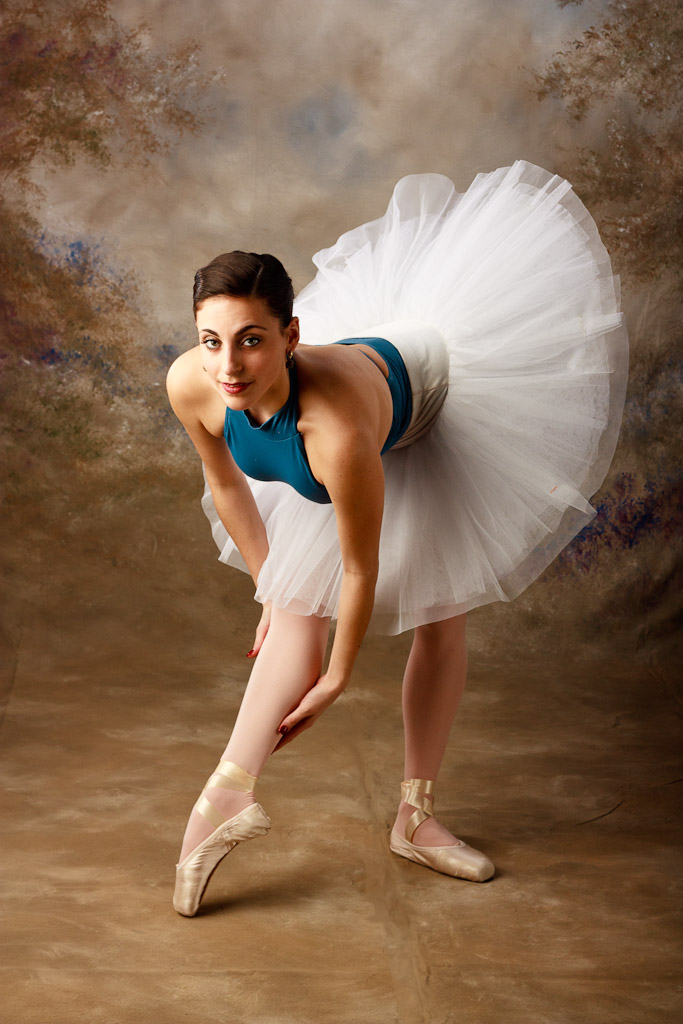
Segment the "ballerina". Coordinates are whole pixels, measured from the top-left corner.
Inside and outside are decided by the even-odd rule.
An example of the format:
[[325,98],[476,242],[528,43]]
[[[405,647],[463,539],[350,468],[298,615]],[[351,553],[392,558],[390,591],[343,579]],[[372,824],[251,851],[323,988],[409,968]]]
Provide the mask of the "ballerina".
[[[389,846],[394,853],[454,877],[483,882],[495,874],[490,859],[454,836],[433,816],[434,788],[467,675],[466,612],[474,606],[519,594],[594,513],[587,500],[603,480],[616,443],[626,376],[626,341],[609,260],[588,213],[565,181],[520,160],[515,166],[479,176],[463,197],[440,175],[414,175],[399,182],[385,217],[348,233],[315,258],[319,273],[293,306],[292,280],[274,256],[232,251],[217,257],[195,276],[194,307],[199,344],[178,358],[167,375],[170,401],[203,462],[207,484],[203,503],[223,560],[251,573],[263,610],[250,656],[256,659],[229,742],[190,815],[178,863],[174,907],[185,916],[195,915],[212,871],[235,844],[266,833],[271,825],[253,790],[269,755],[310,728],[346,687],[367,628],[390,633],[416,629],[402,684],[406,771]],[[337,624],[327,669],[323,663],[332,618]]]

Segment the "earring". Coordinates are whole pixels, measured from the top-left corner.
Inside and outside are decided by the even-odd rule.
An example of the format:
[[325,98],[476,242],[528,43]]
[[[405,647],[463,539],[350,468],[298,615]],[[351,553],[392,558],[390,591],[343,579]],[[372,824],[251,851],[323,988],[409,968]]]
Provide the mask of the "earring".
[[294,367],[294,358],[292,350],[287,349],[286,356],[285,364],[288,371]]

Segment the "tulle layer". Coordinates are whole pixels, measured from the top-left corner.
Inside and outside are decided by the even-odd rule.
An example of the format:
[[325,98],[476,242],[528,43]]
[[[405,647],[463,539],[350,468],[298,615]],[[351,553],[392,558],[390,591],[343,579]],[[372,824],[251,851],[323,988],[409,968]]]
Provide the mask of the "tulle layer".
[[[384,217],[351,231],[313,258],[319,272],[295,302],[305,344],[322,344],[367,333],[371,325],[387,321],[420,320],[436,327],[446,341],[450,363],[448,396],[430,432],[410,447],[385,453],[386,498],[380,549],[380,569],[371,629],[392,634],[493,601],[512,599],[528,586],[594,514],[588,500],[603,482],[616,445],[627,378],[627,338],[619,308],[618,284],[592,218],[566,181],[522,160],[510,167],[479,175],[463,195],[441,174],[412,175],[398,182]],[[303,614],[336,615],[341,579],[341,565],[333,507],[309,503],[285,483],[250,482],[269,537],[270,554],[259,576],[257,598]],[[224,561],[245,569],[206,492],[203,503]]]

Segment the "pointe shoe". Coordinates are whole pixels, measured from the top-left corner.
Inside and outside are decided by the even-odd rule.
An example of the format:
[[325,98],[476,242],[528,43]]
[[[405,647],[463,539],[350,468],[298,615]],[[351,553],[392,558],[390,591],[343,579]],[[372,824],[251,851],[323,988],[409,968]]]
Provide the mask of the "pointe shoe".
[[391,830],[390,849],[398,855],[442,873],[455,877],[477,882],[486,881],[494,875],[495,869],[493,864],[485,855],[458,839],[455,845],[429,847],[412,844],[412,839],[418,826],[429,817],[433,815],[433,794],[434,782],[430,780],[411,779],[401,783],[402,800],[416,809],[406,824],[404,837],[395,828]]
[[[214,832],[196,847],[176,868],[176,881],[173,902],[174,909],[181,915],[190,917],[195,915],[212,874],[220,862],[238,843],[267,834],[272,823],[259,803],[253,803],[229,819],[225,819],[202,793],[194,808],[213,825],[217,826]],[[226,788],[251,793],[256,779],[231,762],[222,762],[204,788]]]

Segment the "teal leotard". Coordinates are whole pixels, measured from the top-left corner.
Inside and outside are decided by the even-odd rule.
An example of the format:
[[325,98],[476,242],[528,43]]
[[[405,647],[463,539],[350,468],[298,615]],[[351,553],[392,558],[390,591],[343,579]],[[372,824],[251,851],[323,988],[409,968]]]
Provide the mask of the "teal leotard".
[[[281,409],[261,425],[254,424],[247,413],[226,409],[224,435],[229,448],[239,468],[249,477],[260,480],[277,480],[286,482],[307,499],[321,504],[330,503],[331,499],[325,487],[315,479],[310,468],[301,434],[297,431],[298,411],[298,378],[295,364],[289,372],[290,388],[288,399]],[[393,401],[393,416],[390,431],[382,449],[382,454],[390,449],[401,437],[409,425],[412,413],[412,398],[409,378],[403,361],[397,349],[385,339],[373,338],[354,338],[336,342],[345,345],[362,344],[371,348],[383,358],[389,371],[387,381]]]

